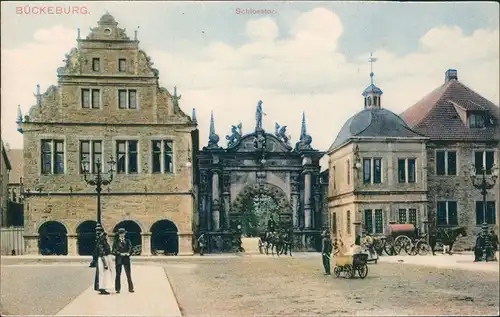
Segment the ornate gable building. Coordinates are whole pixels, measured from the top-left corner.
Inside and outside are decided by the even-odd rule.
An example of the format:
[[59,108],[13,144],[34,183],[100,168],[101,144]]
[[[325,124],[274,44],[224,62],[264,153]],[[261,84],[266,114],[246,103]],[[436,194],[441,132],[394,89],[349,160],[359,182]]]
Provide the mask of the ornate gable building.
[[[483,215],[483,200],[480,191],[472,186],[470,175],[470,168],[473,163],[477,175],[481,175],[484,166],[487,178],[491,179],[494,164],[499,162],[500,120],[499,107],[470,89],[458,80],[458,75],[456,70],[451,69],[445,72],[445,82],[439,87],[400,115],[412,129],[429,138],[427,146],[428,196],[429,202],[427,207],[432,226],[447,227],[466,226],[470,233],[477,232],[484,220]],[[495,187],[488,191],[486,222],[498,229],[500,188],[497,182]],[[467,248],[471,246],[475,237],[471,233],[465,241]]]
[[[151,59],[140,49],[137,34],[131,40],[110,14],[106,12],[84,40],[78,31],[77,46],[66,55],[65,65],[57,70],[58,85],[49,87],[44,94],[37,93],[37,102],[24,118],[19,113],[18,124],[24,139],[25,238],[27,253],[58,254],[88,254],[92,253],[97,209],[96,186],[87,184],[84,179],[85,169],[89,172],[87,179],[94,179],[99,171],[106,180],[113,176],[111,183],[102,187],[102,225],[110,235],[120,227],[126,228],[134,245],[142,247],[142,255],[153,252],[192,253],[192,219],[194,206],[192,160],[192,135],[197,135],[196,123],[179,108],[178,101],[180,97],[158,86],[159,72],[152,67]],[[110,156],[117,164],[110,170]]]
[[382,90],[373,84],[373,72],[371,72],[371,83],[362,94],[364,98],[364,109],[346,121],[327,153],[329,157],[328,183],[328,204],[330,227],[333,236],[341,239],[347,245],[354,243],[356,236],[361,234],[363,230],[371,234],[387,234],[389,222],[412,223],[421,228],[424,220],[427,201],[427,185],[426,138],[411,129],[399,116],[388,110],[382,108]]

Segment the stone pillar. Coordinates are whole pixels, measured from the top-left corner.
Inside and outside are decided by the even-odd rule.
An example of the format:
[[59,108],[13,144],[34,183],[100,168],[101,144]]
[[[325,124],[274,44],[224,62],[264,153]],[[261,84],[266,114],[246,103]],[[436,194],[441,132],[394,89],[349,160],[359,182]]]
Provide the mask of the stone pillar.
[[[393,157],[391,155],[387,161],[387,183],[389,187],[393,187],[395,180],[396,175],[397,177],[397,173],[398,172],[394,173],[393,161]],[[393,144],[394,143],[388,143],[388,149],[389,153],[393,152],[394,149]],[[386,179],[382,179],[383,183],[385,180]],[[383,164],[382,166],[382,171],[383,169]],[[427,164],[427,162],[424,163]],[[396,183],[397,185],[397,180]]]
[[179,249],[178,255],[192,255],[194,254],[193,250],[193,246],[192,241],[193,243],[193,237],[192,233],[178,233],[178,237]]
[[142,244],[142,248],[141,255],[148,256],[152,255],[151,254],[151,232],[141,232]]
[[39,234],[35,233],[36,234],[24,234],[24,244],[25,254],[30,255],[36,255],[40,254],[40,251],[38,245]]
[[315,174],[314,184],[313,188],[314,208],[312,223],[313,223],[313,228],[317,229],[321,229],[321,225],[319,221],[317,221],[321,219],[321,209],[320,188],[320,178],[319,174]]
[[299,217],[299,196],[300,198],[299,187],[300,183],[299,180],[299,176],[296,174],[292,174],[291,177],[291,201],[293,217],[292,222],[293,220],[293,226],[294,228],[298,228],[300,224]]
[[230,174],[228,173],[224,173],[223,176],[223,194],[224,214],[224,219],[223,228],[225,229],[229,229],[230,227],[229,214],[230,216]]
[[305,228],[307,229],[311,229],[312,222],[311,209],[311,176],[310,172],[306,172],[305,174],[304,181],[304,220]]
[[78,246],[77,235],[75,234],[68,234],[67,237],[67,241],[68,255],[71,256],[77,256],[79,255],[78,250]]
[[212,231],[216,231],[220,229],[220,205],[219,184],[219,174],[218,172],[214,172],[212,176]]
[[200,172],[200,179],[198,209],[198,214],[200,225],[200,230],[204,231],[208,230],[209,226],[208,225],[209,220],[207,208],[208,194],[207,196],[208,186],[207,175],[205,171]]

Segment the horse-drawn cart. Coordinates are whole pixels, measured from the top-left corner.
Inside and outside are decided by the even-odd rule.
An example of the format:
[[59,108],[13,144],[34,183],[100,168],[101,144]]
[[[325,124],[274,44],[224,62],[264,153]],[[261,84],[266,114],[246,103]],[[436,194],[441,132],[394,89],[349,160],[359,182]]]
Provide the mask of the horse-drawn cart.
[[335,255],[335,262],[334,273],[336,277],[340,277],[340,273],[344,273],[346,278],[353,278],[357,272],[360,278],[364,279],[368,273],[368,267],[367,262],[368,258],[368,254],[362,253],[359,248],[355,248],[347,252],[342,252],[343,250]]

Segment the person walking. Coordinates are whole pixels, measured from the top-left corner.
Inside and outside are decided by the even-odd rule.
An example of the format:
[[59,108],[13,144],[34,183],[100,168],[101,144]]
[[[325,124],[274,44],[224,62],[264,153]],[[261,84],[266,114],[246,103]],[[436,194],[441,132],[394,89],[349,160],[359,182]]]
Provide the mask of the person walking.
[[328,232],[325,230],[322,234],[323,237],[322,242],[322,260],[325,272],[324,274],[326,275],[330,275],[331,274],[330,269],[331,271],[330,262],[330,257],[332,250],[332,243]]
[[96,246],[97,263],[94,284],[94,289],[102,295],[109,295],[108,290],[112,289],[112,283],[113,275],[112,268],[111,249],[107,240],[107,235],[104,231],[100,223],[96,224],[96,234],[98,238]]
[[206,233],[202,232],[197,241],[198,243],[199,248],[199,252],[200,256],[202,256],[204,255],[204,251],[206,243],[205,238],[205,234]]
[[113,253],[115,256],[116,273],[115,282],[115,289],[116,293],[120,293],[121,287],[121,277],[122,267],[124,267],[127,279],[129,292],[132,293],[134,292],[134,288],[131,275],[131,265],[130,256],[132,249],[132,244],[130,240],[126,238],[126,230],[123,228],[118,228],[118,238],[115,239],[113,246]]

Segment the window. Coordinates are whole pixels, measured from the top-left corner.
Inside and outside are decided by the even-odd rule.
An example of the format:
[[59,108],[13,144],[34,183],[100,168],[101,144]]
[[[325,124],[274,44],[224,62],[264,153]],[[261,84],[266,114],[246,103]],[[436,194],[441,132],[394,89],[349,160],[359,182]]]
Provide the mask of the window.
[[470,113],[468,119],[470,128],[484,128],[485,126],[485,115],[482,113]]
[[436,154],[436,175],[456,175],[457,166],[456,157],[456,151],[437,151]]
[[484,166],[485,168],[487,176],[488,175],[492,174],[492,170],[494,163],[494,151],[481,151],[473,153],[475,154],[475,162],[476,174],[482,174],[483,170]]
[[118,103],[119,109],[137,109],[137,91],[135,90],[118,90]]
[[365,231],[370,234],[373,233],[373,223],[372,210],[370,209],[365,209],[364,214],[364,219]]
[[350,162],[348,159],[346,163],[347,173],[347,183],[349,186],[350,182],[350,174],[351,176],[350,172],[351,168],[350,167]]
[[89,108],[92,106],[93,109],[99,109],[100,107],[100,90],[98,89],[82,89],[81,92],[81,104],[82,108]]
[[375,209],[375,233],[383,233],[383,212],[381,209],[377,209],[376,211]]
[[56,140],[41,140],[41,173],[45,175],[52,174],[64,174],[64,141]]
[[118,62],[118,68],[119,72],[126,72],[126,59],[119,59]]
[[336,214],[334,211],[332,214],[332,220],[331,218],[332,224],[332,231],[335,236],[337,233],[337,223]]
[[332,177],[333,189],[336,190],[336,169],[334,165],[332,168]]
[[406,181],[406,171],[405,164],[406,160],[404,159],[399,159],[398,162],[398,179],[399,183],[405,183]]
[[138,141],[116,141],[116,156],[118,160],[117,165],[117,173],[122,174],[124,173],[133,174],[138,172]]
[[346,222],[347,228],[346,227],[347,234],[351,234],[351,214],[349,210],[347,212]]
[[92,61],[92,67],[93,71],[98,72],[100,71],[100,59],[98,58],[93,58]]
[[363,180],[365,184],[379,184],[381,183],[382,173],[381,159],[379,158],[365,158],[363,161]]
[[381,159],[377,158],[375,159],[374,160],[374,180],[374,184],[378,184],[381,183]]
[[406,214],[406,209],[399,209],[398,220],[399,220],[399,224],[406,224],[407,219]]
[[416,181],[416,159],[398,159],[398,179],[399,183],[415,183]]
[[458,225],[457,202],[455,201],[442,201],[437,203],[437,226],[439,226]]
[[[487,224],[491,224],[495,226],[496,222],[495,201],[488,201],[486,207],[487,205],[486,214],[486,220]],[[483,201],[476,201],[476,225],[480,225],[484,223],[484,205]]]
[[364,223],[366,232],[371,234],[372,233],[383,233],[383,210],[381,209],[377,209],[375,210],[375,214],[373,217],[373,211],[370,209],[365,209],[364,214]]
[[363,180],[364,184],[368,184],[371,183],[371,159],[364,159],[363,162]]
[[152,173],[173,173],[173,141],[167,141],[153,140],[152,143]]
[[[85,161],[89,162],[90,173],[97,173],[97,162],[102,163],[102,141],[90,141],[86,140],[80,142],[80,160],[81,162]],[[80,172],[83,173],[82,167],[80,167]],[[101,164],[101,172],[103,167],[103,164]]]
[[409,209],[409,223],[415,225],[413,226],[417,226],[417,209]]

